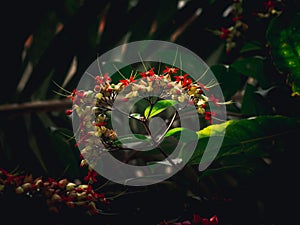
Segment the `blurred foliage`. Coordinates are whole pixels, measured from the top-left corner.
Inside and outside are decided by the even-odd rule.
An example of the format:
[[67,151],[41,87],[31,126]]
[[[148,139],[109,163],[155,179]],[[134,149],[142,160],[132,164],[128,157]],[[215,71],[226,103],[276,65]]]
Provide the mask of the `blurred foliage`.
[[[48,0],[36,2],[34,1],[6,2],[1,9],[5,12],[2,45],[9,47],[1,53],[4,57],[3,64],[3,84],[0,90],[0,166],[9,170],[18,169],[37,176],[68,177],[69,179],[82,178],[87,172],[79,167],[80,161],[79,153],[75,145],[70,118],[64,113],[71,105],[65,104],[58,108],[45,107],[41,110],[26,112],[17,109],[11,110],[8,104],[54,100],[61,100],[66,97],[56,94],[62,91],[55,83],[70,91],[75,88],[85,70],[100,55],[120,44],[139,40],[154,39],[170,41],[181,45],[195,52],[210,66],[221,85],[226,100],[232,100],[233,104],[227,105],[229,121],[217,128],[227,130],[225,141],[217,158],[209,169],[199,174],[193,163],[198,163],[204,146],[198,148],[190,166],[169,180],[171,184],[166,181],[154,188],[155,193],[142,201],[162,201],[165,208],[170,207],[173,196],[167,190],[171,188],[194,200],[200,198],[204,195],[208,197],[216,196],[222,199],[229,195],[239,201],[224,208],[220,203],[206,211],[215,210],[220,214],[224,224],[270,224],[287,217],[288,213],[280,214],[294,193],[287,191],[285,185],[293,187],[295,177],[296,153],[299,144],[296,140],[299,129],[300,103],[299,98],[299,47],[300,43],[299,16],[299,1],[294,0],[278,1],[244,0],[242,4],[243,11],[241,20],[248,26],[234,41],[235,45],[230,52],[226,51],[226,40],[212,32],[232,26],[232,18],[225,13],[232,6],[233,0],[154,0],[150,1],[142,0]],[[132,204],[124,213],[124,219],[137,214],[136,208],[144,206],[143,210],[150,210],[149,206],[141,204],[140,194],[123,196],[119,200],[115,209],[130,199]],[[266,8],[268,2],[276,2],[281,14],[274,14]],[[239,210],[242,205],[246,207],[238,213],[240,218],[244,217],[248,220],[240,222],[231,210]],[[172,217],[174,212],[182,212],[176,206],[173,212],[164,211],[167,218]],[[208,130],[199,131],[200,140],[205,138]],[[152,220],[164,219],[159,212]],[[166,194],[162,199],[154,198],[157,194]],[[276,204],[272,205],[273,197],[277,197]],[[274,191],[274,195],[269,192],[269,187]],[[182,203],[181,194],[177,200]],[[259,13],[267,13],[265,17],[260,15]],[[276,178],[271,177],[277,172]]]

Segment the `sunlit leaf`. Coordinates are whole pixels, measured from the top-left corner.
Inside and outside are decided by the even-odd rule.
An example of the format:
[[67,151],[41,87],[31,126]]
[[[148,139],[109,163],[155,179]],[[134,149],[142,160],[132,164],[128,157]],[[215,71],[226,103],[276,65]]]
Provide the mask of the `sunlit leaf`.
[[178,102],[174,100],[161,100],[157,102],[156,103],[154,106],[149,106],[145,109],[144,114],[145,118],[150,118],[162,112],[168,108],[177,104]]
[[177,127],[179,128],[174,128],[168,131],[165,135],[165,137],[169,137],[172,136],[179,140],[183,142],[188,142],[197,140],[197,133],[189,129],[182,127]]
[[[197,164],[201,161],[204,151],[219,151],[216,160],[218,160],[225,156],[238,155],[242,158],[247,156],[262,157],[270,154],[270,149],[281,151],[285,150],[283,146],[289,142],[290,138],[294,137],[296,133],[300,131],[300,123],[299,119],[275,115],[277,116],[261,116],[254,118],[235,120],[231,120],[221,124],[211,125],[198,132],[199,140],[198,145],[190,161],[191,164]],[[225,131],[225,135],[220,149],[211,149],[206,149],[209,138],[217,138],[221,135],[224,135]]]

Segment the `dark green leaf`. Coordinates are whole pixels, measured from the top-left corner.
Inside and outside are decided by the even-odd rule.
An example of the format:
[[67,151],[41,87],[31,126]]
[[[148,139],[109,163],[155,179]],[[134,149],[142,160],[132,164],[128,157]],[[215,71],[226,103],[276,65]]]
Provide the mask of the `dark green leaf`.
[[67,174],[60,174],[61,176],[66,175],[67,175],[73,178],[79,177],[80,175],[79,167],[80,163],[80,157],[79,159],[80,152],[74,147],[75,141],[73,137],[74,133],[70,130],[62,128],[53,128],[49,130],[49,135],[52,142],[53,150],[56,154],[58,162],[59,163],[55,165],[61,164],[61,166],[65,171],[63,172]]
[[275,65],[279,71],[292,74],[289,78],[289,83],[291,84],[294,94],[300,94],[299,90],[300,70],[300,14],[299,12],[295,14],[289,15],[284,13],[277,17],[272,20],[268,28],[266,33],[266,37],[271,47],[271,51],[273,60]]
[[203,178],[211,176],[215,174],[218,174],[233,170],[233,171],[241,169],[246,169],[244,165],[228,165],[230,166],[226,166],[215,168],[205,170],[200,176],[199,179],[203,179]]
[[255,51],[263,49],[262,48],[261,44],[257,42],[248,42],[241,48],[240,52],[243,53]]
[[231,65],[235,70],[244,75],[256,79],[263,88],[268,88],[270,84],[270,82],[268,78],[265,73],[265,67],[264,69],[265,59],[260,57],[249,57],[247,58],[243,58],[236,61]]
[[222,88],[223,94],[225,98],[225,100],[230,100],[233,95],[240,89],[241,81],[241,75],[233,68],[229,66],[219,64],[221,65],[215,65],[211,67],[211,69],[215,76],[218,82]]
[[242,103],[241,112],[246,115],[264,115],[273,114],[272,106],[265,97],[264,98],[261,94],[257,93],[257,90],[253,85],[247,84],[245,90],[245,92]]

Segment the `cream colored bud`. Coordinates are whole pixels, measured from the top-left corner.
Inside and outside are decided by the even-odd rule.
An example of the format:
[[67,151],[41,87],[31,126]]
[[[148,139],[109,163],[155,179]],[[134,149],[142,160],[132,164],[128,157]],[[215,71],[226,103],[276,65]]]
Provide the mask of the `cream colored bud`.
[[69,182],[66,186],[66,190],[68,191],[71,191],[75,189],[76,185],[76,184],[70,182],[70,184]]
[[87,163],[86,159],[82,159],[84,160],[81,160],[80,166],[83,167],[87,165]]
[[204,101],[208,101],[208,97],[202,94],[201,97]]
[[24,183],[22,186],[22,188],[25,190],[23,191],[27,191],[30,190],[32,186],[31,183]]
[[78,188],[83,189],[88,189],[89,186],[85,184],[81,184],[83,185],[79,185]]
[[205,109],[201,108],[203,107],[198,107],[197,112],[202,115],[205,113]]
[[86,192],[81,192],[83,193],[77,193],[77,200],[82,201],[80,200],[85,200],[86,198]]
[[0,185],[0,192],[4,190],[5,186],[6,185]]
[[96,96],[96,98],[100,100],[103,96],[103,94],[101,93],[97,93]]
[[146,88],[148,92],[152,92],[153,91],[153,87],[151,86],[149,86]]
[[[20,194],[24,193],[24,189],[20,186],[18,186],[15,190],[16,194]],[[4,186],[4,185],[3,184],[3,186]]]
[[43,185],[43,181],[41,179],[37,179],[39,180],[36,180],[35,184],[37,187],[41,187]]
[[182,103],[183,101],[184,103],[185,97],[184,95],[183,95],[181,95],[178,97],[178,101]]
[[61,202],[62,201],[61,196],[55,193],[55,194],[52,195],[51,200],[54,202]]

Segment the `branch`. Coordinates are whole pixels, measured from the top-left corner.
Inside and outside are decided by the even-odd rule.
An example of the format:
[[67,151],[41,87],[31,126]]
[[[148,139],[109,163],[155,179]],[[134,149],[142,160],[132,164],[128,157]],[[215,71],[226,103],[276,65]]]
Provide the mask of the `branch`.
[[6,104],[0,105],[0,115],[7,115],[24,114],[36,112],[46,112],[59,111],[63,111],[67,109],[71,109],[72,107],[72,102],[68,99],[64,99],[60,100],[53,100],[37,101],[21,103]]

